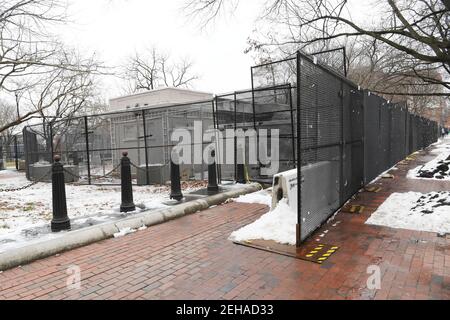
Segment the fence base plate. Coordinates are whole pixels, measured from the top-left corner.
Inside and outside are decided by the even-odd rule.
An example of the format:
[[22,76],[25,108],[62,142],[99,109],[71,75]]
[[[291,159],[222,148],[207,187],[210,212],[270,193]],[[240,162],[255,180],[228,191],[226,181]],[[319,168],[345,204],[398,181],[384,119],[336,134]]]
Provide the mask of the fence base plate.
[[326,261],[329,257],[339,249],[339,247],[334,245],[309,243],[302,245],[298,247],[291,245],[280,244],[274,241],[264,240],[257,239],[259,240],[238,241],[234,241],[235,244],[241,245],[257,249],[275,253],[299,259],[316,263],[321,264]]
[[382,189],[381,187],[373,186],[367,186],[365,189],[365,191],[369,192],[373,192],[377,193],[381,191]]
[[364,212],[365,206],[359,205],[348,205],[343,207],[341,212],[355,214],[361,214]]

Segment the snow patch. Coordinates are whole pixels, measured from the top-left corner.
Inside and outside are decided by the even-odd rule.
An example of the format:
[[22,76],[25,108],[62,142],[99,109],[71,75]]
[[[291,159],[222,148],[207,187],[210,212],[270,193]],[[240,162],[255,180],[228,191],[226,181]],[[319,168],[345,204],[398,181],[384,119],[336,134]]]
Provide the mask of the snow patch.
[[229,239],[233,241],[242,241],[258,239],[268,240],[272,240],[282,244],[286,244],[295,245],[296,241],[296,234],[297,212],[292,211],[289,206],[286,199],[282,199],[277,205],[275,209],[263,215],[256,221],[234,232],[230,235]]
[[271,207],[272,201],[272,195],[267,190],[263,190],[261,191],[260,191],[244,195],[243,195],[239,197],[234,200],[235,202],[246,203],[252,203],[263,204],[268,206]]
[[376,182],[384,177],[387,177],[389,171],[390,172],[392,170],[398,170],[398,168],[396,166],[397,164],[393,166],[380,174],[369,183],[370,184],[372,184]]
[[122,237],[128,234],[130,234],[136,232],[136,229],[133,229],[129,227],[125,227],[127,228],[119,229],[119,232],[115,233],[114,234],[114,238],[117,238]]
[[[49,225],[52,218],[52,183],[39,183],[29,188],[13,192],[0,192],[0,252],[20,247],[24,245],[46,240],[59,238],[63,233],[52,234]],[[136,205],[136,211],[125,213],[120,213],[121,193],[121,186],[102,186],[66,184],[66,192],[68,215],[71,220],[72,230],[76,230],[109,221],[115,221],[145,211],[149,211],[168,207],[163,203],[169,200],[170,186],[133,186],[133,194]],[[16,188],[30,184],[23,173],[12,170],[0,171],[0,188]],[[205,182],[189,182],[182,185],[183,191],[188,192],[197,190],[205,186]]]
[[416,192],[398,193],[393,194],[378,208],[366,222],[368,224],[413,230],[442,233],[450,233],[450,192],[441,191],[424,194]]
[[412,179],[420,179],[445,180],[450,181],[450,138],[446,138],[441,140],[438,144],[433,144],[437,147],[430,151],[430,152],[434,154],[438,154],[438,156],[433,159],[422,166],[419,166],[408,171],[407,178]]

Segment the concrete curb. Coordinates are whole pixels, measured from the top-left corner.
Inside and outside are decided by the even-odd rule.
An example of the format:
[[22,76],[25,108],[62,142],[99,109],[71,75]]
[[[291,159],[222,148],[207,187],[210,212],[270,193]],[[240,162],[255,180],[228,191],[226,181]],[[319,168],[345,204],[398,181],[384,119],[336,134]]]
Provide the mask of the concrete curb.
[[177,205],[173,207],[140,213],[128,218],[112,222],[108,222],[94,226],[70,232],[56,239],[47,240],[4,252],[0,254],[0,269],[2,271],[40,259],[48,257],[64,251],[87,245],[105,239],[110,238],[121,229],[128,228],[136,229],[143,226],[150,226],[158,224],[206,209],[211,206],[220,204],[231,198],[258,191],[262,188],[260,184],[253,183],[215,195]]

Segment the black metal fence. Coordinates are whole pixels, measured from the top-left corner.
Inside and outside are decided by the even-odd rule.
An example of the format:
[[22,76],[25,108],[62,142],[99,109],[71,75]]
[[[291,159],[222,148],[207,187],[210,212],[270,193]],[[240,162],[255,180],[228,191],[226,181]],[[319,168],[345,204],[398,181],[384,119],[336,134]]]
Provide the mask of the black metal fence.
[[[279,86],[256,88],[252,90],[235,92],[230,94],[217,96],[215,100],[215,112],[216,118],[215,127],[223,134],[224,145],[234,145],[234,157],[238,154],[236,145],[237,145],[235,136],[227,137],[224,130],[229,129],[248,131],[246,130],[253,129],[256,133],[256,143],[259,154],[267,154],[269,150],[258,150],[265,146],[259,145],[259,135],[262,130],[266,130],[270,138],[270,131],[276,128],[279,132],[279,167],[278,171],[284,171],[295,167],[294,134],[295,127],[294,120],[294,111],[292,94],[293,88],[289,85],[279,85]],[[249,146],[247,143],[245,150],[247,175],[250,180],[271,183],[272,176],[262,173],[261,169],[266,166],[262,163],[250,163],[249,154]],[[236,176],[236,169],[235,164],[238,162],[234,160],[232,164],[221,164],[219,172],[221,180],[235,180]],[[270,149],[270,143],[266,148]]]
[[[122,151],[128,151],[132,164],[133,183],[141,185],[154,184],[163,184],[170,180],[170,156],[172,149],[175,145],[185,146],[194,151],[195,146],[208,144],[203,139],[203,133],[213,127],[213,100],[186,104],[173,105],[157,108],[150,108],[71,118],[44,124],[40,123],[27,126],[23,129],[23,154],[18,154],[17,158],[25,160],[27,177],[32,180],[40,173],[38,168],[49,167],[55,154],[60,154],[66,168],[72,168],[71,172],[79,183],[115,185],[120,183],[120,173],[119,166]],[[191,164],[181,165],[181,175],[184,180],[193,179],[202,180],[207,178],[207,164],[194,165],[192,160]],[[182,128],[190,132],[193,138],[194,122],[199,126],[200,134],[199,139],[190,141],[171,141],[173,130]]]
[[20,161],[24,161],[24,149],[23,140],[21,135],[10,135],[8,136],[0,136],[0,169],[13,169],[20,170]]
[[[182,128],[190,132],[193,140],[181,142],[192,150],[191,164],[181,165],[181,178],[202,180],[207,178],[207,165],[203,160],[200,164],[192,158],[203,153],[203,146],[211,143],[204,140],[203,134],[214,128],[216,137],[222,135],[223,143],[217,146],[219,180],[235,180],[238,154],[236,136],[226,136],[226,129],[247,131],[252,128],[257,132],[256,145],[258,149],[266,147],[259,144],[260,129],[279,129],[279,172],[297,168],[301,181],[298,185],[298,242],[303,241],[332,214],[363,186],[412,152],[426,147],[437,140],[440,129],[436,123],[408,112],[406,105],[392,103],[357,86],[345,78],[345,59],[337,59],[331,69],[325,65],[333,52],[323,52],[310,57],[299,52],[295,57],[251,67],[252,89],[218,96],[212,100],[154,108],[150,107],[97,115],[79,117],[46,123],[35,124],[24,128],[22,137],[1,144],[2,159],[9,163],[13,158],[17,168],[24,159],[28,177],[32,179],[42,167],[49,166],[55,154],[60,154],[63,161],[80,183],[97,184],[118,184],[120,175],[118,167],[122,151],[127,150],[133,166],[132,170],[133,182],[140,185],[164,183],[170,179],[170,153],[177,142],[170,140],[174,130]],[[248,180],[271,183],[272,175],[262,173],[265,166],[259,159],[257,163],[249,163],[249,149],[244,153]],[[194,132],[200,122],[201,129]]]
[[[292,136],[295,143],[291,148],[284,146],[286,152],[294,150],[296,165],[301,182],[298,186],[298,243],[303,241],[363,186],[413,152],[426,147],[437,140],[440,131],[437,123],[408,112],[406,105],[391,103],[380,97],[362,89],[345,78],[339,70],[325,66],[322,60],[312,56],[307,56],[299,52],[296,57],[252,67],[252,79],[253,89],[259,91],[266,86],[286,86],[290,88],[294,132]],[[257,117],[256,110],[253,116]]]

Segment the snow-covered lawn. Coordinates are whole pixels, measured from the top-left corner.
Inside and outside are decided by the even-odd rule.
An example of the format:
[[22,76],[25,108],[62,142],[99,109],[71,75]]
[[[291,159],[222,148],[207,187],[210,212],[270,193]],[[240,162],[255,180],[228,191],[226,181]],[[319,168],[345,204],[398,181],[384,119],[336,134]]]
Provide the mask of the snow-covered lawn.
[[425,179],[446,180],[450,180],[450,138],[446,137],[439,142],[433,145],[435,148],[430,152],[437,155],[434,159],[425,164],[426,165],[416,167],[408,172],[407,177],[413,179]]
[[443,191],[439,192],[433,192],[425,194],[415,192],[399,193],[394,193],[378,208],[366,222],[368,224],[384,226],[395,228],[442,233],[450,233],[450,191]]
[[[126,214],[120,213],[121,191],[120,186],[97,186],[66,184],[67,211],[73,225],[89,225],[118,219],[144,211],[162,208],[167,206],[162,202],[169,200],[170,186],[133,186],[133,197],[138,210]],[[48,227],[52,217],[52,183],[39,183],[31,187],[20,191],[10,192],[0,192],[0,251],[11,242],[24,240],[32,234],[34,239],[41,233],[48,233]],[[0,189],[24,186],[30,183],[23,173],[10,170],[0,171]],[[183,183],[184,192],[197,190],[206,185],[203,181],[195,183]]]

